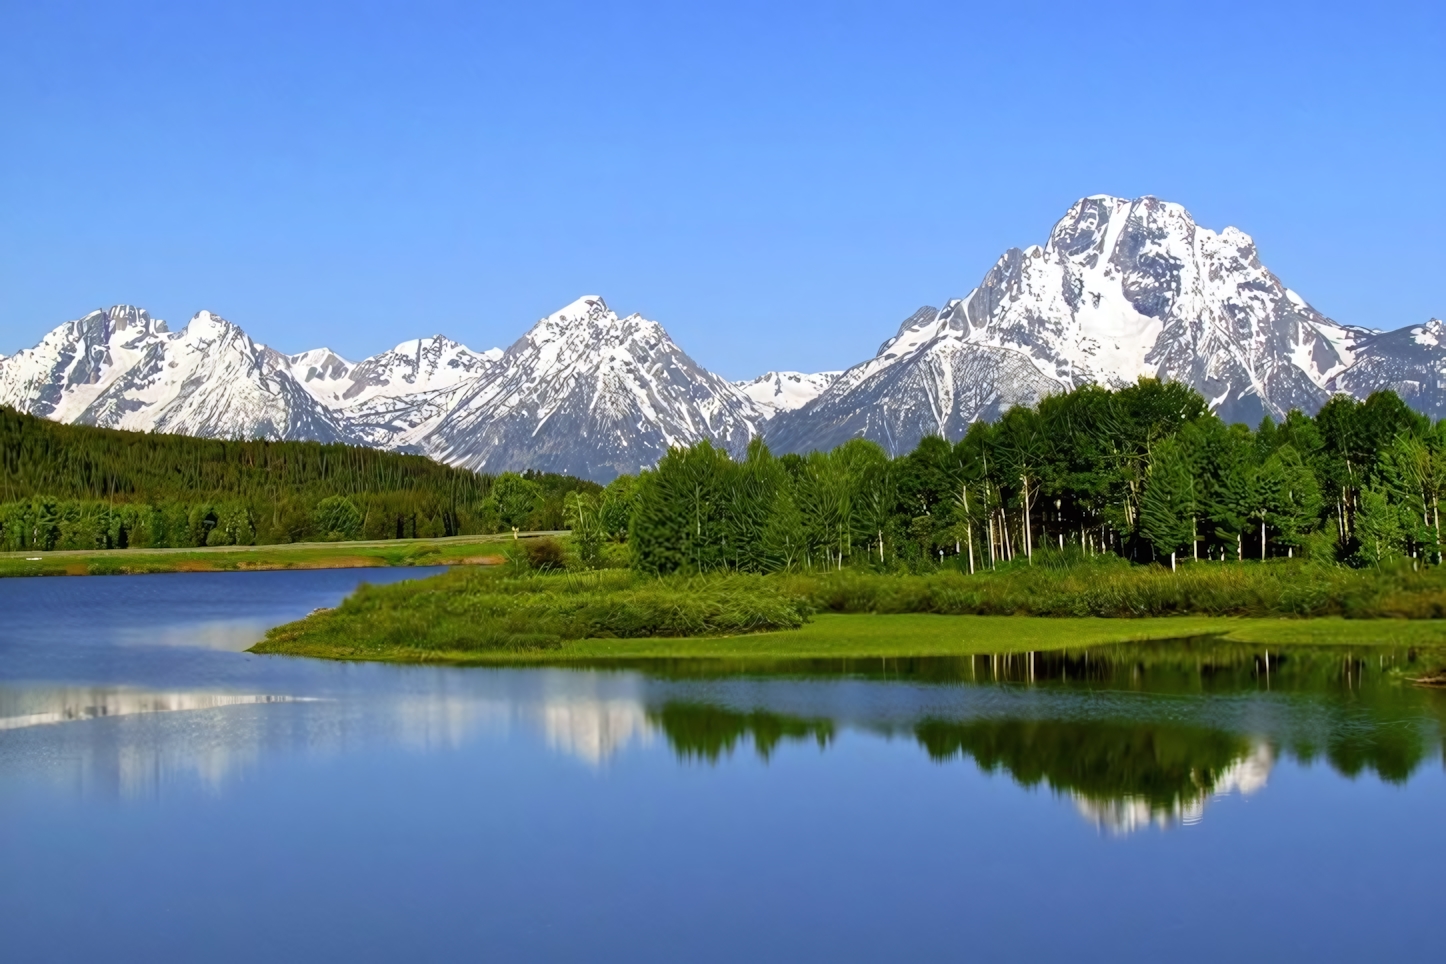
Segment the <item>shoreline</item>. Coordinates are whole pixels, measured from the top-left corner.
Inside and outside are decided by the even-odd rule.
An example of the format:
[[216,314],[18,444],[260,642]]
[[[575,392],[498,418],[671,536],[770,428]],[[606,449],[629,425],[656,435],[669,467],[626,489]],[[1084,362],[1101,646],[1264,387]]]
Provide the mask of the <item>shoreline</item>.
[[798,629],[730,636],[589,638],[568,641],[554,648],[510,651],[447,651],[398,646],[342,646],[269,637],[246,652],[347,661],[480,666],[604,665],[627,662],[742,660],[760,663],[823,659],[839,660],[951,657],[1066,650],[1118,644],[1209,638],[1228,644],[1285,648],[1305,646],[1374,648],[1386,646],[1441,648],[1446,654],[1446,620],[1346,619],[1339,617],[1225,617],[1188,615],[1120,618],[1086,617],[821,613]]
[[[0,577],[133,575],[178,572],[213,572],[433,566],[493,566],[506,562],[503,546],[513,541],[511,533],[411,539],[178,548],[141,548],[0,553]],[[519,534],[519,539],[559,536],[562,532],[545,531]]]

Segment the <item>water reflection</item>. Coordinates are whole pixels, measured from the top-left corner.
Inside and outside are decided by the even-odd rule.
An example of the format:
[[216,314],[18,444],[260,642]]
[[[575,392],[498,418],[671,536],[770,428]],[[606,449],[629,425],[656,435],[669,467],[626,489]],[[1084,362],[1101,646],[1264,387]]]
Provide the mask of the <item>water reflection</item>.
[[[170,780],[197,779],[214,789],[268,754],[331,754],[355,745],[393,745],[423,752],[457,748],[482,737],[528,734],[554,752],[595,768],[661,737],[678,761],[720,767],[746,749],[768,763],[786,746],[812,746],[825,753],[845,730],[909,740],[940,766],[965,761],[1027,787],[1045,786],[1096,827],[1115,833],[1198,822],[1213,798],[1261,793],[1282,756],[1307,764],[1323,759],[1339,775],[1403,782],[1442,749],[1446,696],[1401,682],[1434,654],[1389,649],[1364,659],[1334,650],[1299,650],[1271,656],[1209,641],[959,660],[909,660],[885,666],[842,664],[800,675],[795,665],[713,666],[713,672],[562,670],[461,671],[442,668],[350,667],[318,692],[314,680],[299,679],[292,693],[0,684],[0,771],[41,762],[64,781],[125,796],[160,793]],[[112,723],[79,727],[28,746],[20,731],[84,721]]]
[[90,794],[157,797],[180,783],[195,782],[217,793],[264,760],[387,750],[444,754],[484,739],[525,740],[591,770],[605,770],[622,756],[663,746],[680,763],[722,768],[752,757],[770,765],[798,749],[830,754],[846,732],[896,740],[939,766],[969,765],[1027,788],[1044,787],[1091,824],[1112,834],[1195,823],[1219,796],[1261,794],[1284,759],[1305,766],[1321,761],[1342,777],[1404,782],[1442,752],[1446,694],[1411,686],[1408,681],[1446,663],[1442,652],[1407,648],[1272,650],[1201,639],[1043,653],[1012,653],[959,658],[758,662],[654,662],[575,669],[488,670],[341,664],[227,653],[259,635],[256,611],[277,622],[340,599],[362,576],[324,573],[271,577],[115,579],[28,587],[63,604],[0,630],[0,714],[0,781],[29,774]]
[[203,621],[173,626],[118,627],[115,631],[116,643],[126,646],[157,646],[183,648],[197,648],[227,652],[242,652],[263,638],[273,624],[265,620],[245,619]]
[[1024,787],[1042,783],[1073,800],[1082,815],[1101,827],[1123,834],[1152,824],[1160,827],[1199,821],[1209,798],[1236,792],[1246,796],[1264,788],[1276,759],[1270,743],[1198,727],[1082,722],[988,720],[965,724],[929,721],[919,725],[915,735],[933,760],[943,762],[957,758],[970,758],[986,772],[1004,771]]
[[1203,819],[1206,804],[1210,799],[1224,797],[1236,792],[1243,797],[1252,795],[1265,787],[1276,759],[1274,751],[1269,744],[1262,742],[1255,745],[1249,754],[1234,762],[1214,778],[1209,789],[1201,788],[1194,794],[1182,794],[1162,805],[1158,800],[1127,794],[1117,797],[1098,798],[1076,791],[1069,792],[1079,813],[1098,828],[1116,835],[1125,835],[1150,826],[1165,829],[1177,823],[1192,825]]
[[[648,712],[679,760],[719,764],[748,743],[765,762],[785,743],[812,743],[826,750],[843,727],[911,739],[937,764],[968,761],[984,772],[1004,774],[1023,787],[1043,786],[1070,802],[1087,821],[1113,834],[1199,822],[1213,799],[1262,793],[1282,756],[1309,765],[1321,759],[1343,777],[1370,775],[1388,782],[1402,783],[1442,750],[1446,721],[1446,694],[1408,685],[1423,666],[1441,665],[1441,652],[1387,648],[1364,655],[1324,648],[1272,653],[1207,639],[1054,653],[1021,653],[971,658],[667,666],[660,675],[669,682],[706,683],[713,702],[677,697]],[[848,698],[820,704],[818,690],[829,677]],[[889,689],[864,685],[883,680],[908,686]]]
[[0,686],[0,731],[62,723],[132,715],[213,709],[219,707],[271,703],[294,702],[301,698],[279,695],[236,694],[208,692],[152,692],[112,687],[28,687]]

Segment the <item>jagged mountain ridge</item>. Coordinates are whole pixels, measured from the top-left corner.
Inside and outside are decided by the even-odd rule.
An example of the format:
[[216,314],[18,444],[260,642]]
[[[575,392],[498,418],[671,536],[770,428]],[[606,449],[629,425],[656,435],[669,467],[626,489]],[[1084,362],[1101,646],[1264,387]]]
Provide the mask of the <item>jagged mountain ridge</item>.
[[306,391],[342,419],[352,440],[376,447],[419,451],[422,440],[435,429],[475,381],[491,373],[503,354],[500,348],[478,353],[441,335],[411,340],[354,365],[325,348],[291,356],[292,371]]
[[1320,313],[1263,267],[1250,237],[1231,227],[1217,233],[1197,226],[1184,208],[1149,197],[1132,200],[1098,196],[1082,199],[1054,226],[1046,245],[1007,251],[967,296],[914,312],[871,358],[841,373],[772,372],[731,383],[697,365],[657,323],[635,315],[620,317],[592,295],[547,316],[508,349],[477,353],[440,335],[412,340],[356,364],[324,348],[287,356],[251,340],[239,327],[204,311],[177,333],[139,308],[119,306],[64,323],[34,347],[0,359],[0,403],[62,421],[199,435],[341,441],[417,452],[484,471],[536,468],[606,479],[651,465],[671,446],[707,439],[736,454],[761,433],[778,452],[829,448],[856,436],[872,439],[894,453],[910,450],[925,433],[960,438],[970,422],[1087,382],[1118,386],[1145,374],[1184,381],[1202,392],[1222,418],[1250,422],[1297,407],[1313,412],[1336,390],[1360,397],[1387,386],[1433,418],[1446,415],[1446,328],[1439,320],[1390,333],[1338,324]]
[[708,440],[740,455],[764,418],[741,389],[695,364],[657,323],[635,314],[619,318],[600,297],[587,296],[541,320],[509,349],[477,353],[440,335],[411,341],[355,364],[324,347],[288,356],[253,341],[234,325],[204,310],[175,334],[138,307],[117,306],[59,326],[36,347],[0,362],[0,403],[56,420],[136,430],[174,432],[209,437],[258,437],[346,442],[426,454],[478,470],[540,469],[604,480],[651,465],[671,446]]
[[1378,389],[1393,389],[1407,404],[1434,419],[1446,418],[1446,324],[1434,317],[1425,324],[1384,332],[1362,332],[1354,348],[1355,363],[1332,376],[1326,387],[1331,391],[1362,397]]
[[64,324],[48,334],[37,347],[19,352],[0,363],[0,404],[60,421],[124,429],[167,432],[205,437],[260,437],[341,441],[347,432],[326,408],[310,396],[290,374],[288,357],[251,340],[240,328],[206,311],[199,312],[183,330],[175,332],[140,308],[119,306]]

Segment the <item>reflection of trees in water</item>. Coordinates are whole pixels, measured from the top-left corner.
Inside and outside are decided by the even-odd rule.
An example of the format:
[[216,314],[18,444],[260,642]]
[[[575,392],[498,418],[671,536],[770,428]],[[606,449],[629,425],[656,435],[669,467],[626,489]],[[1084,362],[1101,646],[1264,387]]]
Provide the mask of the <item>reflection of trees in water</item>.
[[[1236,792],[1247,795],[1263,788],[1280,752],[1306,764],[1322,758],[1349,779],[1370,771],[1387,782],[1403,782],[1428,759],[1439,739],[1433,730],[1446,716],[1446,693],[1431,693],[1383,679],[1384,660],[1370,673],[1365,661],[1331,653],[1319,659],[1272,662],[1272,670],[1285,689],[1319,693],[1328,686],[1333,696],[1302,718],[1264,716],[1258,722],[1217,725],[1137,719],[977,717],[961,720],[930,717],[911,726],[912,735],[936,763],[969,758],[986,772],[1003,772],[1023,786],[1045,785],[1072,798],[1086,819],[1115,831],[1199,820],[1210,797]],[[761,710],[743,711],[701,702],[671,701],[647,714],[680,758],[718,763],[747,739],[766,760],[783,741],[815,741],[821,748],[831,745],[837,729],[835,721]],[[1146,676],[1183,683],[1182,674],[1250,674],[1250,667],[1170,663],[1150,666],[1133,659],[1133,670],[1101,661],[1083,685]],[[1032,672],[1085,673],[1062,660],[1036,662]],[[1341,689],[1347,674],[1353,679],[1349,689]],[[857,725],[874,729],[866,719]]]
[[824,719],[807,719],[763,711],[741,712],[703,703],[670,701],[659,710],[648,712],[649,720],[663,730],[670,745],[679,758],[705,760],[714,764],[731,753],[745,737],[750,738],[758,755],[766,761],[782,741],[801,741],[813,739],[821,749],[832,742],[835,730],[832,721]]
[[1198,820],[1210,795],[1237,791],[1247,794],[1263,787],[1275,758],[1269,746],[1236,735],[1201,727],[1094,721],[979,720],[962,723],[928,719],[914,728],[917,739],[936,763],[966,757],[991,774],[1002,770],[1023,786],[1046,785],[1073,798],[1083,814],[1098,825],[1123,833],[1150,823],[1161,825]]
[[960,723],[929,719],[915,726],[917,740],[935,762],[968,757],[988,772],[1007,771],[1020,785],[1033,786],[1043,782],[1058,791],[1071,791],[1106,800],[1129,795],[1163,807],[1214,789],[1218,777],[1250,751],[1250,742],[1242,737],[1204,728],[1092,721],[980,720]]
[[[1438,745],[1446,745],[1446,691],[1426,691],[1405,682],[1446,661],[1440,648],[1402,647],[1290,647],[1284,650],[1203,638],[1071,650],[982,654],[973,656],[755,662],[693,662],[678,666],[649,667],[649,673],[670,678],[725,678],[732,675],[903,680],[917,683],[1036,688],[1045,692],[1086,691],[1130,692],[1142,695],[1210,697],[1265,694],[1314,697],[1311,725],[1268,729],[1267,736],[1304,764],[1322,758],[1341,774],[1352,778],[1368,771],[1392,783],[1407,779]],[[1169,784],[1175,759],[1170,748],[1187,737],[1158,728],[1148,733],[1130,723],[1102,724],[1098,736],[1075,730],[1069,739],[1106,747],[1117,737],[1157,744],[1159,778]],[[693,755],[714,760],[749,731],[746,723],[715,720],[710,725],[733,734],[715,750],[678,741]],[[1078,764],[1102,771],[1121,763],[1132,742]],[[928,727],[978,724],[929,723],[916,735],[931,753],[942,752],[941,736]],[[1215,734],[1221,745],[1241,746],[1243,738],[1223,734],[1249,726],[1204,727],[1198,732]],[[1027,766],[1021,769],[999,761],[1028,783],[1044,777]],[[1191,765],[1202,773],[1222,764],[1209,753]],[[785,726],[786,717],[765,713],[774,728]],[[1197,736],[1189,739],[1202,749],[1211,744]],[[1088,725],[1057,723],[1069,729]],[[1017,727],[1045,725],[1016,722]],[[749,716],[732,712],[730,719]]]
[[943,684],[951,683],[1094,686],[1154,693],[1304,692],[1351,695],[1384,682],[1394,683],[1426,674],[1446,663],[1446,651],[1441,648],[1373,646],[1368,648],[1291,646],[1283,649],[1229,642],[1212,637],[1060,650],[987,653],[956,657],[889,657],[834,659],[705,659],[607,662],[610,668],[635,668],[655,677],[678,680],[727,678],[732,676],[821,678],[844,677]]

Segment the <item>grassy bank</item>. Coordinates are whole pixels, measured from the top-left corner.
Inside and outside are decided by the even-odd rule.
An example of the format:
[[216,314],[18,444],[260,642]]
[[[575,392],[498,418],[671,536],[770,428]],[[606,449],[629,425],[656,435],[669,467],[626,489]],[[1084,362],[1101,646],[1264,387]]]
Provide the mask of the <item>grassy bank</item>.
[[441,538],[172,549],[119,549],[87,551],[0,553],[0,577],[21,576],[103,575],[159,573],[446,565],[486,565],[500,563],[513,540],[510,534]]
[[1248,565],[1199,564],[1177,572],[1115,563],[1026,568],[975,576],[953,573],[902,575],[861,572],[768,576],[720,575],[652,579],[623,570],[587,573],[525,574],[460,570],[414,583],[363,587],[339,607],[273,630],[255,652],[398,661],[498,662],[668,658],[854,658],[1011,652],[1208,635],[1261,644],[1434,645],[1446,643],[1446,622],[1437,618],[1446,606],[1446,574],[1437,569],[1357,570],[1285,562]]

